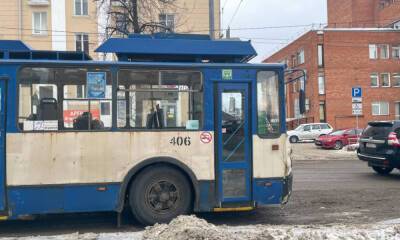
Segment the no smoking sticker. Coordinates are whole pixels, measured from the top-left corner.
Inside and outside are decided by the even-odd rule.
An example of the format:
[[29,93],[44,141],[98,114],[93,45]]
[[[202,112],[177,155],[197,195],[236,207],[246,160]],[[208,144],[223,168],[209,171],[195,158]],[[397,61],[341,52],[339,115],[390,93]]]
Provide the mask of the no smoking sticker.
[[212,142],[212,134],[209,132],[202,132],[200,135],[200,139],[202,143],[207,144],[211,142]]

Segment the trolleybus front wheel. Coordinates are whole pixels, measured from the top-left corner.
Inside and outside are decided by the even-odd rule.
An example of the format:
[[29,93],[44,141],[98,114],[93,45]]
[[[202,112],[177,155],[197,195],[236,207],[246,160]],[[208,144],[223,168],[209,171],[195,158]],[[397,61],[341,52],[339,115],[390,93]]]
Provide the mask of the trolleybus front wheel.
[[152,225],[156,223],[165,223],[180,215],[190,214],[192,207],[192,193],[190,185],[186,177],[178,170],[172,167],[166,166],[159,166],[151,166],[143,170],[134,180],[131,185],[129,195],[129,203],[132,211],[137,220],[146,225]]

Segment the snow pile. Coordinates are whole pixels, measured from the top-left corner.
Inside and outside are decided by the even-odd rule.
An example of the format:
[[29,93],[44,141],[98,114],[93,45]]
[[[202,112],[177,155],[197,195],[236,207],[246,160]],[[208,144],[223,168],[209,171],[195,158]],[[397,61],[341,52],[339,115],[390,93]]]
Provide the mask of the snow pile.
[[351,144],[346,146],[345,149],[348,151],[357,151],[359,147],[359,146],[358,142],[357,144]]
[[143,235],[143,240],[184,240],[188,239],[215,240],[234,240],[238,239],[232,234],[228,232],[224,229],[216,226],[194,216],[180,216],[173,220],[168,224],[157,224],[151,227],[147,227]]
[[391,240],[400,239],[400,225],[348,226],[294,226],[271,226],[261,225],[241,227],[216,226],[194,216],[180,216],[174,220],[169,224],[157,224],[152,227],[148,227],[143,234],[143,240],[187,240],[191,239],[206,240],[259,240],[263,239],[274,240],[284,240],[288,239],[301,240],[319,240],[328,239],[337,240],[341,239],[364,240],[384,239]]
[[141,240],[142,238],[142,232],[121,232],[119,233],[77,233],[67,234],[48,236],[41,236],[19,237],[6,237],[2,238],[0,237],[1,240]]

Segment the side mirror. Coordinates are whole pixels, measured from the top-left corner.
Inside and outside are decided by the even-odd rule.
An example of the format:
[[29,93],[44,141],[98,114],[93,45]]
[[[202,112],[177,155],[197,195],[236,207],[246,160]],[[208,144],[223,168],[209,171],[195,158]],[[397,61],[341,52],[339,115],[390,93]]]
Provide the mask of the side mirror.
[[305,92],[302,88],[299,93],[299,106],[300,114],[304,114],[306,112],[306,108],[305,103],[306,105],[306,99]]

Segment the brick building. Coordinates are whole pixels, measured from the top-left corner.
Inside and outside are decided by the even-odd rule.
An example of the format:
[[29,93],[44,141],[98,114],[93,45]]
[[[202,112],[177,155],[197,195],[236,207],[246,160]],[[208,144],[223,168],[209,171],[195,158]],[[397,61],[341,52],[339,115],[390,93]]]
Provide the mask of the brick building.
[[268,58],[263,62],[285,62],[290,67],[306,69],[306,112],[303,116],[299,114],[298,99],[298,92],[303,84],[292,84],[287,86],[286,96],[288,104],[287,111],[288,120],[298,121],[328,122],[336,129],[356,126],[357,119],[352,110],[352,87],[361,87],[363,92],[362,105],[362,114],[358,118],[359,126],[364,127],[369,121],[378,120],[400,119],[400,31],[399,27],[400,19],[400,0],[383,1],[373,0],[369,1],[361,0],[328,0],[328,26],[322,29],[310,31]]

